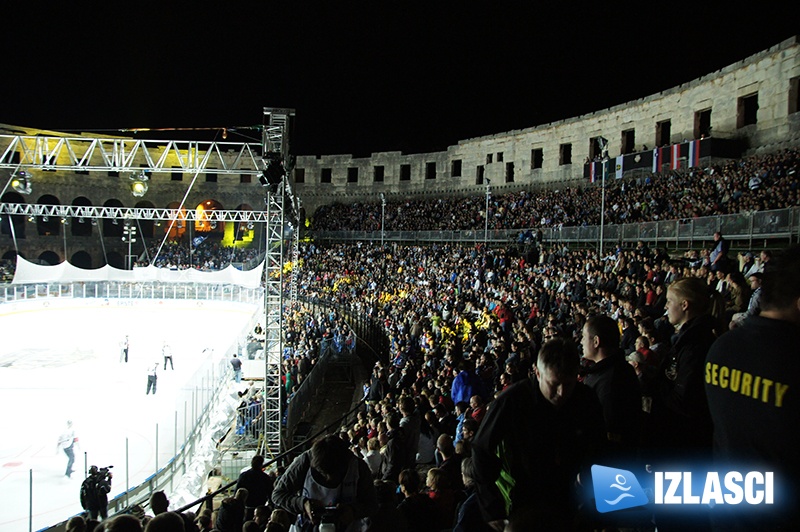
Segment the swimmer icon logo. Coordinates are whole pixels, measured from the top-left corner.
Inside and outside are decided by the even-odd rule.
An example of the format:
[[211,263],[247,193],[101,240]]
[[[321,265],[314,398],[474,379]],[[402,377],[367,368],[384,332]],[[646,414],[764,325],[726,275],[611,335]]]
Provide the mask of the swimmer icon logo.
[[591,467],[596,508],[598,512],[603,513],[625,509],[647,504],[649,500],[632,472],[625,470],[596,465]]

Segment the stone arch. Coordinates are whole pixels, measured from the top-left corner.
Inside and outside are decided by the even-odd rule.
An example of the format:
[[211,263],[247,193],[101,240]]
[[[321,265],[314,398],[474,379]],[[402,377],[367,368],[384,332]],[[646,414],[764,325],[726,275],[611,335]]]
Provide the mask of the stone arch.
[[[231,242],[244,242],[251,243],[255,237],[259,224],[244,222],[237,222],[231,237]],[[254,210],[250,204],[244,203],[239,205],[234,209],[237,211],[252,211]],[[226,242],[228,239],[226,234],[226,236]]]
[[[56,236],[60,235],[61,227],[61,222],[56,216],[40,216],[36,218],[37,233],[41,236]],[[60,201],[55,196],[49,195],[43,195],[37,200],[36,204],[49,205],[61,205]]]
[[[140,234],[142,236],[144,243],[154,238],[156,221],[151,219],[137,219],[137,223]],[[151,202],[147,200],[138,201],[134,206],[135,208],[146,209],[154,209],[155,205]]]
[[[112,237],[121,238],[123,233],[122,234],[123,225],[121,220],[104,218],[102,227],[103,231],[103,237]],[[105,207],[123,207],[122,202],[116,199],[109,199],[102,205]]]
[[[0,221],[0,234],[7,235],[12,235],[12,223],[13,225],[13,236],[17,239],[25,239],[25,215],[4,215]],[[2,196],[1,203],[9,203],[24,204],[26,203],[23,196],[15,191],[10,191]]]
[[[70,234],[73,236],[83,237],[92,236],[92,220],[87,218],[79,218],[72,220],[70,226]],[[92,202],[84,196],[76,197],[72,202],[72,205],[78,207],[88,207],[92,206]]]
[[92,260],[91,255],[87,252],[82,250],[77,252],[72,255],[69,261],[73,266],[84,269],[92,269]]
[[213,220],[209,220],[208,211],[224,210],[222,204],[216,200],[208,199],[200,203],[195,207],[196,213],[196,220],[193,228],[196,234],[217,240],[221,240],[225,232],[226,222],[217,222]]
[[62,261],[60,256],[55,252],[49,250],[41,253],[38,258],[41,263],[52,265],[58,265]]
[[125,269],[125,259],[120,253],[115,251],[107,252],[106,259],[107,257],[107,264],[115,268],[120,269]]
[[[188,228],[185,218],[185,209],[182,209],[181,215],[175,222],[167,221],[164,224],[164,233],[168,232],[168,240],[182,240]],[[180,202],[170,202],[166,207],[168,209],[174,209],[176,210],[180,208]]]

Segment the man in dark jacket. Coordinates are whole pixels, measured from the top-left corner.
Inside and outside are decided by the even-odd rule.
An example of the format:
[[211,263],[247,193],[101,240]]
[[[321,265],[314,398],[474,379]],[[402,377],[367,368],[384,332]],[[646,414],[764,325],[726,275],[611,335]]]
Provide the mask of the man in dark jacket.
[[81,486],[80,498],[82,506],[89,514],[92,519],[97,519],[99,515],[101,519],[107,519],[107,514],[108,500],[107,496],[111,489],[111,481],[112,475],[107,468],[98,469],[97,466],[92,465],[89,470],[89,475],[83,482]]
[[776,260],[770,271],[763,274],[761,313],[748,319],[739,327],[719,337],[710,348],[705,363],[704,384],[713,425],[713,458],[721,470],[747,468],[756,471],[773,471],[775,480],[775,504],[749,506],[746,512],[734,507],[717,508],[712,515],[715,527],[721,530],[758,530],[795,529],[800,519],[796,498],[800,484],[800,434],[795,426],[800,405],[796,391],[800,386],[800,358],[796,355],[800,341],[800,247],[793,247]]
[[411,455],[408,434],[404,428],[400,424],[400,418],[398,414],[394,413],[390,413],[386,420],[389,440],[386,446],[384,457],[384,464],[382,474],[382,479],[397,483],[400,472],[408,467],[414,467],[414,462],[409,460]]
[[576,346],[569,340],[557,338],[544,344],[534,368],[535,380],[526,379],[513,385],[500,394],[492,404],[473,442],[473,454],[479,498],[483,514],[487,522],[498,524],[527,510],[535,512],[539,517],[558,520],[563,527],[569,527],[576,515],[579,501],[575,500],[574,491],[577,474],[590,466],[599,448],[605,445],[605,432],[601,407],[593,391],[577,381],[579,358]]
[[728,263],[728,252],[730,248],[730,243],[723,237],[721,232],[718,231],[713,234],[714,244],[711,250],[709,259],[711,271],[727,271]]
[[436,444],[437,448],[443,460],[439,466],[447,475],[450,481],[451,487],[456,490],[463,490],[463,479],[461,473],[461,464],[463,457],[456,453],[452,437],[447,434],[441,434],[438,438]]
[[370,380],[370,388],[368,396],[368,401],[371,403],[375,403],[381,401],[389,390],[385,371],[381,368],[375,367]]
[[244,520],[249,520],[253,518],[253,514],[256,507],[267,504],[272,494],[274,483],[273,479],[263,471],[264,465],[264,457],[260,455],[255,455],[251,461],[251,468],[240,474],[237,482],[236,489],[244,488],[248,490],[248,496],[245,502],[246,515]]
[[620,347],[620,335],[618,327],[612,318],[604,315],[596,315],[588,318],[583,328],[582,335],[583,357],[594,363],[586,371],[583,382],[595,391],[602,407],[608,439],[612,448],[622,451],[630,450],[638,444],[641,426],[641,390],[635,370],[628,364]]
[[623,350],[623,355],[627,355],[635,350],[635,343],[638,333],[633,321],[630,317],[624,316],[619,319],[619,320],[622,325],[622,336],[616,345]]

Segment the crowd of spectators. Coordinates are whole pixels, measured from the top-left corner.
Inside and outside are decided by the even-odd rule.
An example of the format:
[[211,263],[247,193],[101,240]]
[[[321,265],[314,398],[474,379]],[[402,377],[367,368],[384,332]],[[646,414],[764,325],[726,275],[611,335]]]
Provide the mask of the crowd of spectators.
[[[469,509],[455,503],[469,499],[468,476],[461,476],[461,463],[472,454],[471,445],[478,436],[488,407],[505,389],[532,376],[541,347],[557,338],[580,346],[589,316],[607,316],[619,331],[614,348],[621,351],[640,387],[636,405],[659,404],[662,384],[686,370],[677,363],[675,327],[701,315],[706,339],[715,337],[738,325],[733,314],[747,312],[751,299],[751,287],[770,258],[771,252],[738,254],[712,268],[711,250],[694,250],[676,257],[640,242],[634,247],[617,249],[602,257],[593,250],[524,247],[494,248],[443,245],[382,248],[374,244],[303,247],[305,266],[299,283],[303,293],[336,302],[382,322],[391,341],[386,363],[378,363],[363,390],[370,406],[354,424],[342,428],[340,436],[367,462],[376,481],[398,484],[403,496],[393,502],[403,515],[400,530],[474,529],[459,521]],[[647,406],[642,425],[655,435],[665,425],[688,441],[704,439],[684,418],[679,422]],[[704,294],[680,317],[670,318],[668,294],[686,290],[686,284]],[[639,433],[623,447],[610,443],[611,449],[650,449],[657,457],[664,449],[646,443],[647,437]],[[686,399],[672,388],[660,401],[665,410],[671,402]],[[586,380],[594,365],[583,350],[581,373]],[[425,486],[413,479],[421,467],[431,469]],[[401,503],[421,496],[425,503]],[[426,522],[425,515],[439,516]],[[662,436],[661,443],[675,440]],[[690,401],[692,409],[702,407]]]
[[[670,220],[684,220],[698,217],[782,209],[799,205],[797,169],[800,158],[798,149],[788,149],[775,153],[756,155],[703,168],[693,168],[630,178],[606,180],[605,223],[615,224]],[[587,184],[583,186],[568,185],[554,190],[520,191],[490,197],[489,230],[499,230],[598,225],[601,217],[601,187]],[[480,194],[475,196],[386,201],[384,229],[388,231],[475,230],[485,229],[486,197]],[[142,266],[153,265],[171,269],[221,270],[231,263],[246,263],[258,257],[259,251],[255,248],[221,246],[218,242],[205,241],[194,246],[182,241],[170,241],[165,244],[156,258],[159,245],[151,245],[135,265]],[[334,203],[320,206],[313,216],[313,228],[317,230],[377,231],[381,229],[381,202],[348,204]],[[4,276],[13,275],[13,265],[4,268]]]
[[286,403],[290,402],[320,358],[326,354],[336,355],[353,352],[355,348],[355,333],[334,308],[331,312],[317,314],[301,303],[296,308],[288,309],[284,323],[284,342],[281,381],[284,388]]
[[[635,178],[611,179],[606,181],[605,223],[616,224],[667,220],[781,209],[799,205],[797,168],[800,158],[796,149],[788,149],[777,153],[754,156],[708,167],[652,174]],[[490,197],[489,228],[498,230],[590,225],[599,225],[601,214],[601,189],[599,184],[580,186],[567,186],[555,190],[521,191]],[[386,201],[384,229],[388,231],[471,230],[485,229],[486,195],[430,199]],[[317,230],[377,231],[381,229],[381,202],[343,204],[337,203],[320,206],[314,214],[313,228]]]
[[[493,517],[506,516],[524,530],[527,517],[513,502],[512,490],[488,497],[485,490],[494,485],[486,471],[488,441],[510,425],[500,412],[529,412],[519,398],[534,398],[530,383],[552,384],[553,395],[545,399],[557,407],[564,389],[581,385],[580,414],[594,423],[585,433],[600,434],[595,453],[613,465],[623,455],[657,461],[711,453],[710,419],[702,388],[703,361],[712,343],[759,312],[760,281],[772,258],[769,250],[715,260],[723,235],[716,235],[714,249],[688,251],[678,256],[640,242],[599,255],[595,250],[528,245],[494,248],[448,244],[382,247],[374,244],[304,245],[297,283],[301,294],[339,304],[381,322],[389,339],[388,351],[363,384],[368,407],[338,435],[367,464],[374,483],[377,508],[371,518],[372,530],[488,530]],[[681,218],[780,208],[797,205],[796,151],[788,150],[707,169],[614,182],[607,191],[608,223]],[[493,229],[599,223],[599,191],[592,187],[539,194],[520,192],[493,199]],[[349,349],[356,339],[336,311],[327,316],[299,310],[287,321],[282,381],[290,395],[300,385],[325,343]],[[397,205],[387,229],[415,229],[483,227],[483,197],[414,201]],[[614,371],[634,375],[636,406],[641,418],[635,425],[620,427],[618,396],[601,393],[604,350],[625,363]],[[380,206],[323,207],[315,220],[316,229],[380,229]],[[578,443],[567,438],[545,442],[517,418],[516,423],[538,466],[562,476],[565,462],[581,473],[576,456],[553,445]],[[576,516],[561,495],[567,484],[557,484],[543,500],[550,508],[535,505],[536,518],[554,528],[579,523],[585,528],[610,526],[595,514]],[[202,530],[288,530],[285,515],[272,525],[220,524],[218,517],[205,519]],[[659,530],[686,526],[658,515]],[[565,382],[553,367],[568,375],[574,357],[577,380]],[[564,419],[555,415],[551,423],[538,426],[544,435]],[[648,514],[634,526],[652,529],[653,516]],[[551,361],[541,366],[541,352]],[[517,447],[509,459],[520,460]]]
[[[293,307],[287,306],[284,313],[283,340],[284,338],[280,377],[283,390],[281,409],[286,416],[286,408],[321,358],[327,354],[334,356],[354,353],[356,341],[355,333],[334,308],[328,312],[315,312],[305,304],[299,303]],[[236,433],[241,436],[257,439],[263,426],[259,423],[263,415],[264,398],[262,389],[250,381],[248,389],[238,392],[240,402],[237,412]],[[264,331],[259,323],[249,338],[246,356],[252,359],[263,355],[264,341]]]
[[[771,253],[743,254],[712,270],[711,250],[698,250],[675,256],[641,243],[600,256],[595,251],[513,246],[506,248],[449,245],[381,247],[377,245],[305,245],[301,251],[305,265],[298,281],[302,294],[329,300],[381,321],[390,340],[384,363],[377,363],[363,389],[368,407],[359,413],[356,421],[343,427],[338,435],[368,467],[375,487],[376,508],[367,525],[367,530],[488,530],[487,508],[482,506],[480,449],[490,425],[497,428],[498,407],[509,390],[543,379],[536,354],[556,346],[577,357],[582,345],[580,380],[591,384],[593,368],[599,367],[586,353],[609,345],[589,345],[592,316],[602,316],[612,322],[614,342],[634,373],[644,420],[633,438],[604,441],[609,462],[618,453],[663,452],[649,443],[644,430],[660,434],[659,425],[670,417],[659,417],[657,405],[671,371],[681,381],[676,348],[687,349],[674,328],[700,316],[704,337],[722,336],[735,322],[725,309],[748,298],[733,289],[739,276],[758,279],[771,260]],[[337,311],[324,316],[300,309],[287,322],[284,384],[302,382],[303,366],[328,341],[332,346],[337,328],[342,347],[352,335]],[[271,526],[262,518],[260,525],[245,524],[243,516],[230,518],[238,497],[232,497],[212,516],[182,516],[183,524],[205,530],[285,530],[290,517],[282,514]],[[701,287],[706,304],[686,295],[686,306],[678,308],[668,298],[688,286]],[[610,422],[614,416],[604,408],[585,408],[597,423]],[[673,422],[669,427],[678,435],[702,439],[708,434],[688,433]],[[546,500],[560,512],[567,512],[562,500],[551,497]],[[540,454],[537,467],[546,467],[548,458]],[[111,519],[104,530],[117,530]],[[151,520],[145,530],[158,530]],[[554,515],[538,515],[546,523]],[[525,523],[519,512],[511,517]],[[556,528],[564,523],[555,517]]]
[[[66,532],[90,532],[94,531],[117,532],[202,532],[212,531],[223,532],[259,531],[284,532],[288,531],[292,518],[286,511],[279,509],[273,510],[262,502],[254,507],[247,506],[252,503],[253,493],[258,492],[257,499],[265,501],[271,492],[274,479],[261,472],[267,480],[265,490],[260,489],[259,482],[248,482],[250,489],[238,486],[233,497],[227,497],[221,500],[217,509],[201,508],[196,512],[179,512],[169,510],[170,501],[163,491],[156,491],[151,495],[146,509],[139,505],[134,506],[129,513],[121,514],[99,522],[95,519],[88,519],[83,516],[75,516],[66,523]],[[244,473],[238,482],[243,484]],[[251,468],[248,472],[261,471]]]
[[15,269],[15,262],[7,259],[2,259],[0,262],[0,284],[9,283],[13,280],[14,273]]
[[166,242],[159,252],[159,244],[154,244],[149,247],[147,252],[135,264],[140,267],[147,266],[151,264],[157,267],[176,270],[195,269],[203,271],[217,271],[223,269],[232,263],[245,263],[254,259],[259,255],[258,249],[251,247],[231,247],[223,246],[216,242],[205,241],[194,247],[185,242],[176,240]]

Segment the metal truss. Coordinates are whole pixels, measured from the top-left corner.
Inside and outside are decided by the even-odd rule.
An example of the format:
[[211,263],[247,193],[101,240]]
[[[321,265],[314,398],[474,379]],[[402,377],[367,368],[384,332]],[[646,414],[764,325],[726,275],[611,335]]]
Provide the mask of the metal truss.
[[279,185],[264,186],[267,211],[233,211],[213,210],[137,208],[0,203],[0,215],[72,218],[106,218],[117,219],[256,222],[264,222],[266,239],[264,308],[265,320],[265,378],[264,389],[262,454],[276,455],[283,450],[282,426],[283,388],[281,381],[283,350],[283,283],[285,206],[296,211],[289,178],[291,163],[289,156],[289,127],[295,113],[293,109],[264,108],[263,144],[217,142],[140,140],[121,138],[107,138],[0,135],[0,168],[80,171],[183,172],[188,173],[249,174],[263,178],[265,170],[275,170],[276,162],[283,169]]
[[276,223],[267,223],[266,228],[265,282],[265,362],[266,366],[265,377],[264,431],[265,437],[264,442],[274,456],[282,451],[282,402],[283,388],[281,384],[283,345],[282,315],[283,303],[283,244],[284,193],[281,189],[276,193],[267,192],[267,217],[281,220]]
[[263,135],[263,143],[266,153],[279,153],[285,160],[288,156],[289,152],[289,132],[290,120],[295,116],[295,109],[273,108],[264,108],[264,113],[265,121]]
[[198,211],[194,209],[184,209],[140,208],[85,206],[34,204],[0,203],[0,215],[49,216],[64,218],[115,219],[162,220],[210,221],[253,222],[269,222],[268,212],[245,210],[238,211],[222,210],[210,210]]
[[[284,172],[279,185],[274,189],[270,186],[265,186],[267,213],[265,269],[265,361],[265,367],[264,444],[273,456],[283,450],[282,426],[283,388],[281,382],[283,351],[283,282],[285,205],[293,205],[288,173]],[[294,109],[264,108],[264,168],[276,162],[275,156],[279,155],[279,160],[284,169],[288,158],[290,120],[294,115]]]
[[179,170],[186,173],[244,174],[257,175],[262,172],[261,159],[262,145],[257,143],[145,140],[125,138],[106,138],[0,135],[0,168],[16,169],[20,167],[46,170],[134,172],[138,171],[171,173]]

